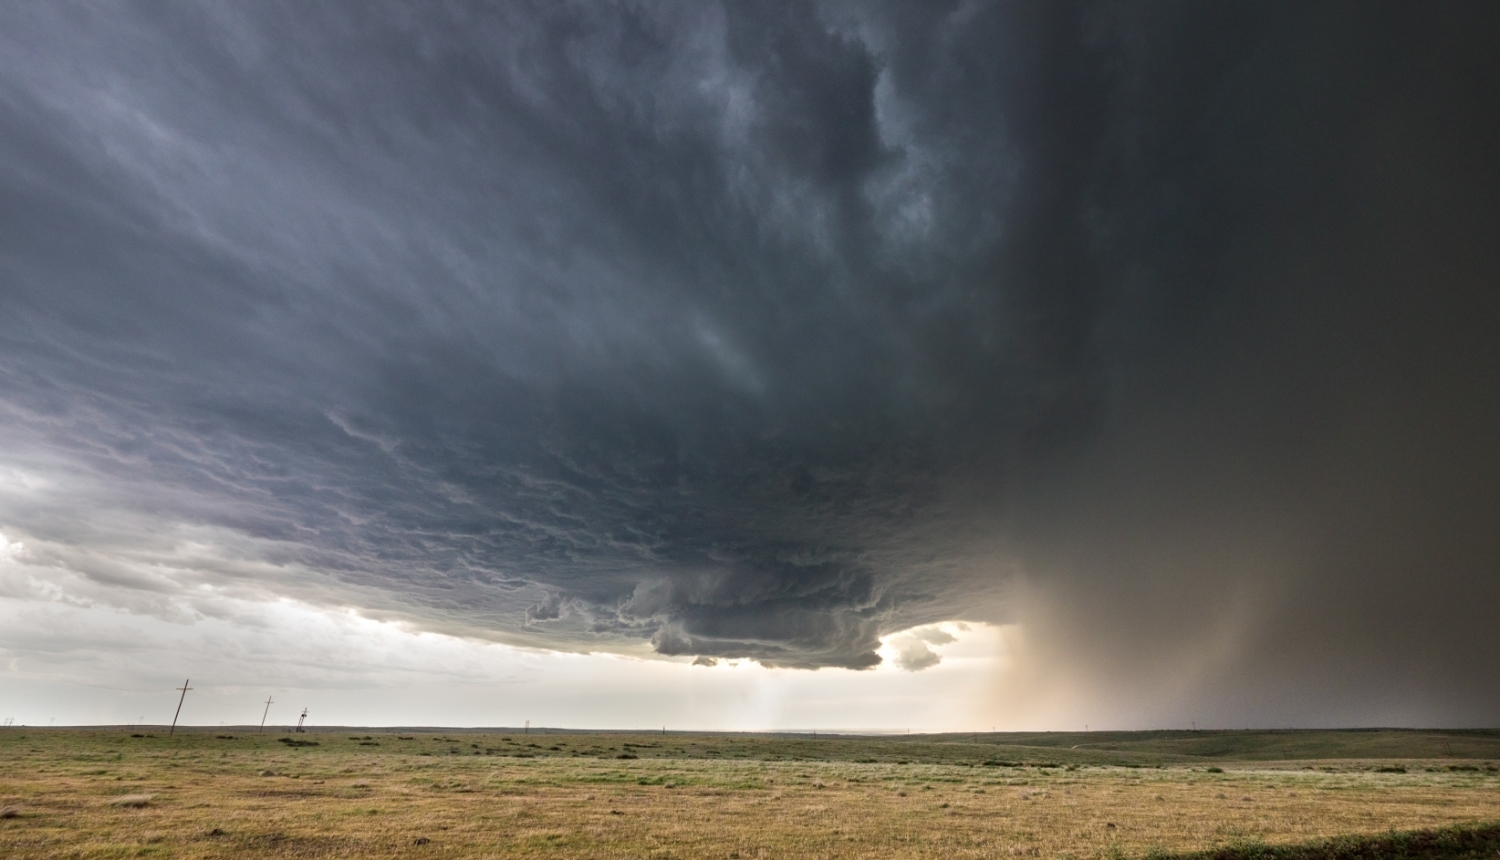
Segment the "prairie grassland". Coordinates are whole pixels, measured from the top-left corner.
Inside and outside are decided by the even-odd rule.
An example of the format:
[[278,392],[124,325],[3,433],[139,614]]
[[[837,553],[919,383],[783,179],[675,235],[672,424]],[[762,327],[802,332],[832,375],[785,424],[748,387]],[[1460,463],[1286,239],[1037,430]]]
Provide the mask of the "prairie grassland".
[[[1115,748],[1094,750],[1082,743],[1016,743],[1018,736],[956,736],[903,739],[809,739],[698,735],[383,733],[365,730],[299,735],[190,731],[166,738],[159,732],[14,729],[0,732],[0,809],[0,857],[256,857],[824,858],[1114,857],[1197,850],[1251,841],[1280,844],[1337,836],[1500,820],[1500,734],[1446,737],[1447,750],[1475,748],[1486,757],[1248,761],[1156,749],[1164,740],[1143,735],[1135,751],[1128,736],[1095,741]],[[1372,735],[1319,747],[1335,753],[1392,742]],[[1247,735],[1218,745],[1252,746]],[[1419,750],[1430,738],[1413,734],[1407,738]]]

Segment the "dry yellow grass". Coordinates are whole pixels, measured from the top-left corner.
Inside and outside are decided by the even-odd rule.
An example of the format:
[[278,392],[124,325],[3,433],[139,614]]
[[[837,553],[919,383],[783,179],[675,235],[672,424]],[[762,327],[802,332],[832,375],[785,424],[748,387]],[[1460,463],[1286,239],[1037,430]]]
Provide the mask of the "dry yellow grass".
[[289,748],[272,736],[219,739],[206,735],[133,739],[122,733],[29,731],[0,736],[0,805],[20,810],[0,823],[0,857],[217,857],[646,858],[893,858],[1098,857],[1211,847],[1249,839],[1277,842],[1500,819],[1500,771],[1447,769],[1454,763],[1406,763],[1407,773],[1377,773],[1369,762],[1223,764],[1224,773],[1208,773],[1203,766],[1035,768],[946,763],[732,760],[673,757],[627,759],[580,756],[581,737],[526,739],[532,749],[560,748],[548,758],[483,755],[480,742],[317,737],[317,748]]

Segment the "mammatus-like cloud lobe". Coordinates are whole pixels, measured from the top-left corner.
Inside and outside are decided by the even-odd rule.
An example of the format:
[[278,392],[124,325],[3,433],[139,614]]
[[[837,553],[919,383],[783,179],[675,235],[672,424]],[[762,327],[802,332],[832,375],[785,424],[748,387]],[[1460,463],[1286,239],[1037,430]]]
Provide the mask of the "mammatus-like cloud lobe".
[[1396,11],[1368,6],[1037,3],[426,6],[397,3],[206,5],[188,3],[48,4],[0,12],[0,484],[0,531],[27,546],[28,563],[72,571],[143,612],[204,586],[357,607],[440,630],[562,649],[636,650],[800,668],[875,666],[885,637],[902,669],[932,666],[942,620],[1019,624],[1029,672],[1157,721],[1174,702],[1211,700],[1227,720],[1492,722],[1500,702],[1492,608],[1500,605],[1497,281],[1500,12],[1480,3]]

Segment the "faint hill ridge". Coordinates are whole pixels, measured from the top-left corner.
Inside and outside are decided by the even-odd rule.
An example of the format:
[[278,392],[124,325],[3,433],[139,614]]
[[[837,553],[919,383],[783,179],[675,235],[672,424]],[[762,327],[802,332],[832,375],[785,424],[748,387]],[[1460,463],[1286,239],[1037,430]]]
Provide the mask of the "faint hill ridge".
[[957,742],[985,742],[1008,746],[1126,754],[1159,760],[1166,763],[1202,760],[1268,761],[1334,759],[1500,759],[1500,729],[1431,730],[1427,729],[1364,729],[1190,730],[954,734],[921,736],[928,742],[940,738]]

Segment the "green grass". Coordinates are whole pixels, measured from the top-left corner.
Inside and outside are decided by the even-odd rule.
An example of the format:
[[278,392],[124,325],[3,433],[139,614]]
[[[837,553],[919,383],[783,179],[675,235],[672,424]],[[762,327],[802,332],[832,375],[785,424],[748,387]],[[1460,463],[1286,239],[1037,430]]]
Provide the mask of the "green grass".
[[[1452,760],[1474,765],[1473,760],[1500,762],[1500,730],[1300,730],[989,733],[860,736],[721,733],[603,733],[545,730],[521,731],[327,728],[296,736],[280,732],[221,728],[178,730],[178,734],[231,734],[240,744],[273,740],[287,744],[315,743],[339,750],[362,746],[368,751],[524,757],[659,758],[786,761],[844,761],[868,763],[983,764],[1135,766],[1186,765],[1196,763],[1407,759]],[[156,737],[133,740],[166,743],[163,730],[140,730]]]
[[[1360,730],[1285,730],[1046,733],[970,736],[1031,748],[1048,748],[1099,754],[1117,753],[1151,763],[1169,763],[1193,760],[1224,760],[1245,761],[1412,758],[1500,759],[1500,730],[1430,730],[1364,729]],[[948,735],[943,738],[962,738],[962,735]]]
[[1393,833],[1372,837],[1343,837],[1306,844],[1276,846],[1260,844],[1238,845],[1214,850],[1175,855],[1175,860],[1492,860],[1500,855],[1500,825],[1482,825],[1474,827],[1461,827]]

